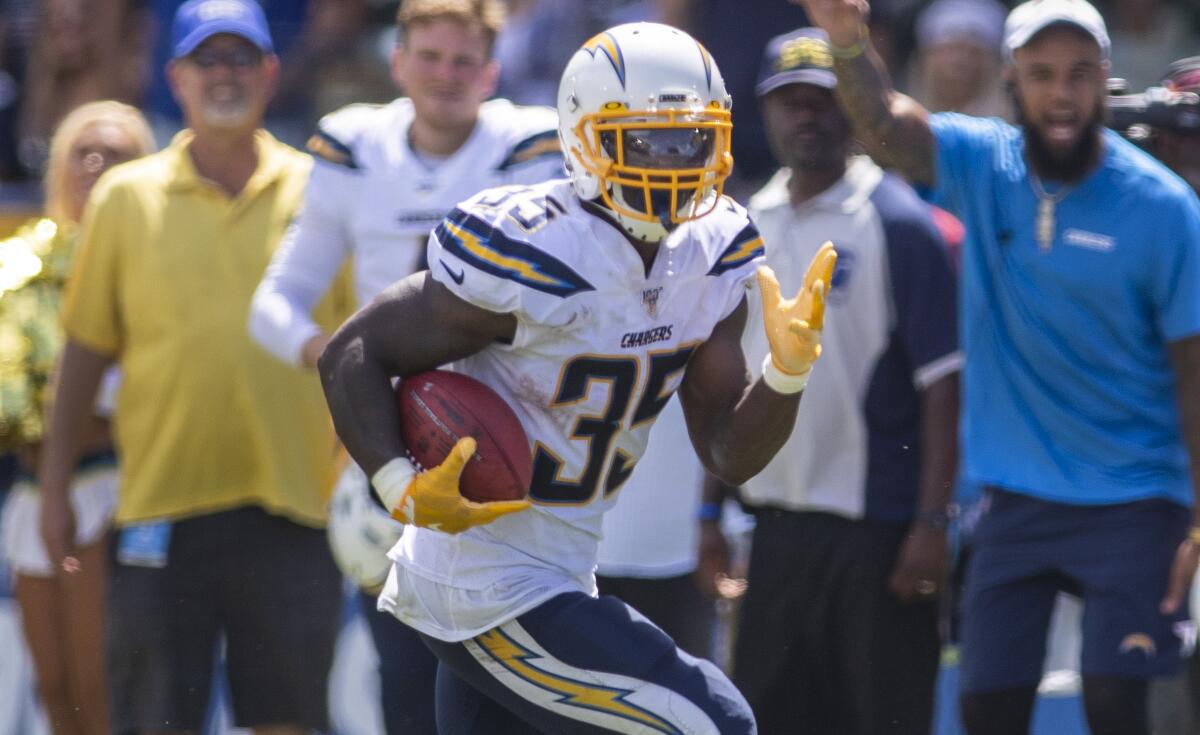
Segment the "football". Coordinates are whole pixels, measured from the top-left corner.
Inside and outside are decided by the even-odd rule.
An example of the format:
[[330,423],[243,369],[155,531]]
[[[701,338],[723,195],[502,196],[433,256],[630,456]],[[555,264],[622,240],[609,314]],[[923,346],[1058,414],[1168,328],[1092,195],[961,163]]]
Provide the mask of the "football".
[[524,499],[527,495],[532,473],[531,451],[525,432],[512,408],[492,389],[471,377],[444,370],[435,370],[417,374],[404,379],[397,385],[397,399],[401,422],[401,434],[411,459],[420,471],[440,465],[460,438],[471,435],[476,441],[476,452],[467,463],[460,480],[460,492],[466,498],[480,502]]

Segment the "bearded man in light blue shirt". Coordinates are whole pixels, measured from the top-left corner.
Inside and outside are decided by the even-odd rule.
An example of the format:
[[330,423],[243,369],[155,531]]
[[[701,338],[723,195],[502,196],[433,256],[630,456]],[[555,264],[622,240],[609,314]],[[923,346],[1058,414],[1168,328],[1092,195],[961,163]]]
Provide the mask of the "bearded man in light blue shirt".
[[1102,125],[1110,43],[1102,18],[1085,0],[1031,0],[1013,10],[1005,24],[1006,73],[1019,114],[1017,123],[928,112],[893,90],[862,29],[869,8],[866,0],[802,0],[812,19],[831,35],[840,100],[877,162],[903,171],[966,225],[962,267],[961,336],[965,355],[962,436],[966,479],[987,489],[968,576],[963,625],[963,716],[970,734],[1027,732],[1045,647],[1046,628],[1057,591],[1077,593],[1084,602],[1082,670],[1086,715],[1093,733],[1147,733],[1146,681],[1175,670],[1192,637],[1183,602],[1200,554],[1200,526],[1194,498],[1200,463],[1200,206],[1184,182]]

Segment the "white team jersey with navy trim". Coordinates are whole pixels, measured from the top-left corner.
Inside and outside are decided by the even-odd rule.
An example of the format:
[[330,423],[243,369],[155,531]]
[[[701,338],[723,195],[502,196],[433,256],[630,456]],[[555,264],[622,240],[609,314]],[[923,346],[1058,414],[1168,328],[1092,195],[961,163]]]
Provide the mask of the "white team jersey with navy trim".
[[258,291],[251,317],[251,332],[260,343],[279,358],[296,364],[302,344],[319,331],[308,314],[330,285],[345,258],[353,256],[355,294],[359,304],[365,304],[387,286],[417,270],[428,234],[457,203],[490,186],[541,182],[564,175],[554,109],[543,107],[520,107],[500,98],[482,104],[476,127],[458,151],[435,165],[415,154],[407,140],[414,113],[411,100],[402,97],[386,105],[352,105],[325,116],[306,147],[316,160],[296,223],[290,228]]
[[442,640],[461,640],[480,633],[565,590],[594,591],[594,570],[602,517],[645,449],[651,425],[679,385],[691,354],[740,303],[763,250],[762,241],[743,208],[725,197],[710,215],[680,227],[663,242],[648,274],[636,250],[613,225],[585,210],[565,179],[530,187],[503,187],[483,192],[455,209],[437,228],[428,246],[431,275],[462,299],[487,310],[514,314],[518,324],[512,344],[497,344],[453,366],[491,386],[514,408],[530,439],[534,465],[530,495],[535,507],[454,536],[410,527],[391,555],[398,564],[381,597],[381,605],[415,628]]

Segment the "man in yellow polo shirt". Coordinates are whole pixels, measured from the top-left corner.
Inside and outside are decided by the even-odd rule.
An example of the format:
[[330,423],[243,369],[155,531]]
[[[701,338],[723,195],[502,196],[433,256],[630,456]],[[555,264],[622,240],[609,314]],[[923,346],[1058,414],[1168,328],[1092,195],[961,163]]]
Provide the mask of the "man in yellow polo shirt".
[[69,575],[73,518],[65,489],[79,451],[75,428],[91,407],[103,369],[116,360],[123,374],[115,421],[122,471],[109,607],[108,660],[114,731],[200,731],[207,706],[216,640],[224,634],[236,723],[275,734],[328,728],[325,687],[338,621],[341,582],[323,536],[325,490],[331,483],[334,438],[316,376],[277,361],[252,343],[245,328],[251,297],[277,244],[300,204],[311,161],[259,129],[279,71],[262,11],[252,0],[189,0],[178,10],[173,27],[174,57],[166,71],[188,127],[161,153],[113,170],[97,184],[82,225],[80,248],[62,316],[69,339],[60,369],[61,385],[39,474],[45,496],[42,532],[52,557]]

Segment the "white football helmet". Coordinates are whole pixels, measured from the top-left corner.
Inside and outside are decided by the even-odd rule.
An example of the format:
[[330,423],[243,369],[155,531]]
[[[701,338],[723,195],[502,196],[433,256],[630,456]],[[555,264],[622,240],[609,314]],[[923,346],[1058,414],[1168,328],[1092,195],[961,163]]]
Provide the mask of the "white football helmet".
[[393,519],[370,495],[372,492],[369,481],[364,472],[354,463],[350,461],[333,489],[327,533],[334,560],[344,575],[362,588],[376,588],[384,582],[391,567],[387,553],[400,537],[404,525]]
[[634,23],[616,26],[593,37],[576,52],[564,70],[558,94],[559,132],[569,174],[579,197],[587,202],[598,198],[630,235],[646,242],[659,242],[679,223],[704,216],[715,207],[734,162],[730,152],[731,100],[717,66],[703,46],[684,32],[663,24]]

